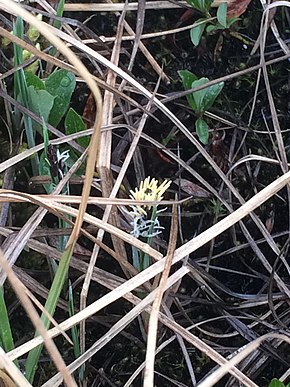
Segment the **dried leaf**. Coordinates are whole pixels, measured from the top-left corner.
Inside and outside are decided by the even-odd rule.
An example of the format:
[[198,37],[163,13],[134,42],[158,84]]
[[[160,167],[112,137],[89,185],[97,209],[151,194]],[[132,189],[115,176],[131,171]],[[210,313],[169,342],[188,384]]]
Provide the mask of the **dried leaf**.
[[89,94],[91,95],[89,95],[85,106],[84,111],[82,116],[85,122],[88,129],[93,126],[95,120],[96,112],[96,106],[94,98],[92,93]]
[[230,18],[235,17],[235,18],[240,16],[241,15],[246,11],[247,7],[251,1],[252,0],[236,0],[228,2],[228,6],[227,17]]
[[177,179],[173,182],[179,186],[180,186],[181,190],[190,195],[199,198],[207,198],[211,197],[211,193],[210,193],[206,190],[198,185],[193,183],[190,181],[186,179]]

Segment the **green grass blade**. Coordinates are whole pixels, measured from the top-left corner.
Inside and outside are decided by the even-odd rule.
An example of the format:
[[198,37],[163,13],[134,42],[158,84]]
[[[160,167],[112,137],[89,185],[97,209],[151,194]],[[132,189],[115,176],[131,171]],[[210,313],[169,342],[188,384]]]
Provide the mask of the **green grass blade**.
[[[14,95],[15,99],[19,101],[22,105],[31,110],[31,102],[29,94],[24,71],[21,69],[15,73],[14,78]],[[27,141],[29,148],[31,148],[35,146],[34,132],[31,118],[24,115],[24,124]],[[22,18],[17,17],[16,21],[13,27],[13,31],[14,35],[22,39],[24,35],[24,24]],[[15,67],[23,63],[23,50],[19,45],[14,44],[14,61]],[[38,168],[39,162],[38,155],[34,155],[31,159],[32,170],[34,176],[38,175]],[[20,112],[16,108],[15,112],[16,128],[20,127],[21,116]]]
[[[66,0],[60,0],[58,4],[56,12],[56,16],[61,17],[63,16],[65,1]],[[61,26],[61,22],[57,20],[54,20],[53,25],[54,27],[59,29]]]
[[[58,4],[56,12],[56,16],[61,17],[63,16],[65,1],[66,0],[60,0]],[[53,22],[53,26],[58,29],[62,28],[61,27],[61,22],[58,20],[54,20]],[[49,54],[53,56],[55,55],[57,51],[55,47],[52,47],[49,52]]]
[[9,317],[8,314],[4,297],[3,287],[0,287],[0,322],[1,320],[0,329],[0,341],[1,345],[6,352],[8,352],[14,349],[14,343],[10,325]]
[[[74,344],[74,354],[76,358],[80,356],[80,347],[78,337],[78,331],[76,326],[74,326],[71,328],[72,336],[72,340]],[[69,293],[68,291],[69,297],[69,315],[70,317],[74,316],[75,312],[74,311],[74,305],[73,290],[72,285],[70,280],[69,283]]]
[[[79,339],[78,330],[76,326],[71,327],[72,340],[74,345],[74,354],[76,359],[81,355]],[[69,282],[69,315],[70,317],[74,316],[75,312],[74,305],[73,290],[70,280]],[[79,376],[79,380],[82,381],[84,380],[84,366],[80,366],[78,374]]]
[[[57,270],[51,287],[48,296],[45,306],[46,311],[53,317],[56,307],[58,301],[66,279],[73,250],[70,247],[63,252],[62,257]],[[25,366],[25,370],[27,379],[32,383],[34,379],[35,373],[37,369],[39,360],[43,346],[44,345],[40,345],[31,351],[30,350]],[[49,320],[43,313],[41,317],[42,322],[46,329],[49,329],[50,324]]]

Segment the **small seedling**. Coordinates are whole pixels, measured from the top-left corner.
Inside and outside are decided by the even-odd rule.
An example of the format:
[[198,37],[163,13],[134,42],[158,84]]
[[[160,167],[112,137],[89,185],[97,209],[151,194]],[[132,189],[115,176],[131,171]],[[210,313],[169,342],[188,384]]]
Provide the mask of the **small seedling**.
[[209,11],[213,2],[213,1],[186,0],[194,8],[201,12],[206,16],[203,18],[201,18],[196,21],[196,26],[190,30],[190,37],[192,42],[196,47],[200,42],[201,38],[204,32],[210,33],[216,30],[224,30],[230,28],[233,23],[239,19],[235,18],[227,18],[227,3],[225,2],[221,3],[218,8],[216,18],[214,21]]
[[[187,99],[190,106],[196,114],[197,114],[198,118],[195,123],[196,132],[200,141],[204,144],[208,144],[209,132],[209,128],[207,122],[203,118],[204,113],[211,107],[220,93],[225,83],[221,82],[219,83],[208,87],[198,91],[192,93],[187,95]],[[209,82],[209,78],[202,78],[198,79],[196,75],[187,70],[182,70],[178,72],[178,73],[182,80],[185,90],[193,89],[194,88],[205,85]]]

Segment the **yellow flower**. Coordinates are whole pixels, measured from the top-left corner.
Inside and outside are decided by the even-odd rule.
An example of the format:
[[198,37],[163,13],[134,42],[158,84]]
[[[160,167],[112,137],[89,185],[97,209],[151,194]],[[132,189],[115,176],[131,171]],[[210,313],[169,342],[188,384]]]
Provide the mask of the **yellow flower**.
[[[170,185],[171,181],[166,180],[159,185],[158,181],[154,178],[151,179],[149,175],[145,180],[141,182],[139,188],[135,188],[135,191],[130,191],[131,194],[130,197],[135,200],[150,201],[159,201],[163,199],[163,195]],[[141,215],[147,215],[146,211],[141,207],[137,205],[138,211]],[[151,205],[148,204],[144,206],[150,209]]]

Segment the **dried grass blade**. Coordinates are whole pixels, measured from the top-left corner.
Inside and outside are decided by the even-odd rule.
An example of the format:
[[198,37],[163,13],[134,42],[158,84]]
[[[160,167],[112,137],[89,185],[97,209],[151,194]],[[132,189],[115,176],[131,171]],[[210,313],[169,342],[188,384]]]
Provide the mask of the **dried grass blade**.
[[[20,386],[27,387],[32,387],[32,386],[26,379],[19,369],[17,367],[9,358],[2,348],[0,346],[0,383],[2,384],[3,381],[5,387],[16,387],[16,384],[13,382],[17,383],[19,387]],[[8,376],[3,372],[3,368],[9,375],[9,378],[4,376]]]
[[[111,12],[122,11],[124,7],[124,3],[114,3],[110,4],[98,3],[74,3],[76,4],[66,3],[64,9],[66,11],[76,12],[80,11],[103,12]],[[163,0],[156,1],[146,1],[146,9],[160,10],[161,9],[173,9],[188,5],[187,1],[179,1],[175,3],[169,1]],[[128,10],[133,11],[138,9],[138,2],[129,3]],[[214,0],[212,7],[218,7],[225,0]],[[228,4],[229,4],[237,0],[227,0]]]
[[[115,196],[112,192],[112,177],[110,169],[111,165],[112,131],[101,132],[99,141],[101,149],[106,149],[106,152],[99,152],[98,165],[98,170],[101,181],[102,192],[102,196],[107,197]],[[80,308],[84,309],[86,306],[88,292],[93,272],[99,252],[99,244],[95,244],[91,257],[89,266],[82,288],[81,295]],[[115,102],[113,93],[106,90],[104,94],[104,107],[102,113],[102,121],[104,125],[108,125],[112,124],[113,118],[113,111]],[[118,66],[121,47],[121,38],[123,31],[123,25],[125,17],[125,12],[123,12],[119,20],[116,39],[111,56],[111,62]],[[111,213],[112,206],[106,206],[102,221],[106,223],[110,220],[114,226],[119,227],[119,222],[118,215],[116,210]],[[122,241],[114,236],[112,236],[112,239],[115,251],[120,251],[120,254],[126,257],[126,252],[125,247]],[[80,348],[82,353],[85,352],[85,321],[82,321],[80,325]],[[116,74],[109,69],[106,81],[113,89],[116,81]],[[105,233],[103,229],[98,230],[97,240],[101,242]]]
[[158,324],[158,317],[162,299],[162,297],[166,288],[167,279],[168,279],[176,246],[178,233],[178,225],[177,206],[173,204],[172,215],[172,220],[171,224],[170,237],[168,247],[167,257],[164,270],[163,270],[155,299],[152,308],[149,321],[147,344],[145,372],[144,376],[143,387],[154,387],[154,371],[155,353],[157,336]]
[[225,374],[231,370],[231,368],[237,364],[246,357],[252,352],[259,347],[262,343],[268,339],[274,338],[278,339],[283,340],[289,344],[290,344],[290,339],[287,335],[280,334],[270,333],[272,334],[267,334],[260,337],[244,347],[238,354],[219,368],[209,376],[205,380],[199,384],[199,387],[210,387],[215,385]]

